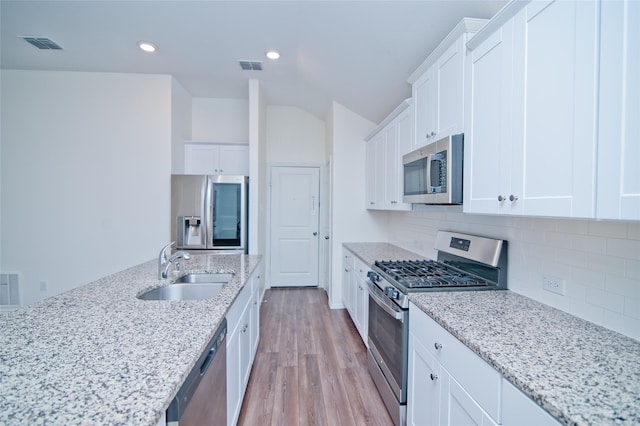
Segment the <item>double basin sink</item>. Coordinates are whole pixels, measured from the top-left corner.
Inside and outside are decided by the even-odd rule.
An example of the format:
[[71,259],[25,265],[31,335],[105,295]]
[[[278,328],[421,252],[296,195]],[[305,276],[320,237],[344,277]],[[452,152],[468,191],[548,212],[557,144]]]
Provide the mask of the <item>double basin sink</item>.
[[168,285],[152,289],[137,296],[140,300],[171,300],[175,301],[186,300],[197,300],[210,299],[216,296],[231,279],[234,274],[228,273],[190,273],[179,278],[172,283]]

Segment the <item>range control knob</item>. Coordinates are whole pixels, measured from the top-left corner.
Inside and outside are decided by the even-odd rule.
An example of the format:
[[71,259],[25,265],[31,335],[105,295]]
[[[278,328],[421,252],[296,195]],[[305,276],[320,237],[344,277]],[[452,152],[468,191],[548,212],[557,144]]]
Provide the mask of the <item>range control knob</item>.
[[385,295],[386,295],[391,299],[395,300],[399,298],[399,293],[397,289],[391,286],[387,286],[384,290]]
[[372,271],[368,271],[367,273],[367,277],[373,282],[375,282],[380,281],[380,277],[376,272]]

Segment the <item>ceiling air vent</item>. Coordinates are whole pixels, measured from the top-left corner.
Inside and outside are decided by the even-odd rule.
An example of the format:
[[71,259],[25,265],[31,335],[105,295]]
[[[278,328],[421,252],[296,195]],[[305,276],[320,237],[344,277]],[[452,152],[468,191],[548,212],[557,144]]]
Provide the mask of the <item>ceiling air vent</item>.
[[26,36],[22,38],[26,41],[39,49],[46,50],[62,50],[62,47],[51,39],[44,37],[32,37]]
[[243,70],[262,71],[262,62],[260,61],[244,61],[242,60],[238,62]]

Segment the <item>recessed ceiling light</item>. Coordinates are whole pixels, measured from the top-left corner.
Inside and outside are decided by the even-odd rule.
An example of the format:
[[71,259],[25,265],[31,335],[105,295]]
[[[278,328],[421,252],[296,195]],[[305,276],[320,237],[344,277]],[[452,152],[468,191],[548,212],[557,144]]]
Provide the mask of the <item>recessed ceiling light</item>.
[[144,41],[139,41],[138,44],[139,48],[144,51],[150,53],[154,52],[158,49],[156,45],[150,42]]
[[276,60],[280,58],[280,54],[278,51],[272,50],[267,52],[266,53],[267,58],[271,59],[272,60]]

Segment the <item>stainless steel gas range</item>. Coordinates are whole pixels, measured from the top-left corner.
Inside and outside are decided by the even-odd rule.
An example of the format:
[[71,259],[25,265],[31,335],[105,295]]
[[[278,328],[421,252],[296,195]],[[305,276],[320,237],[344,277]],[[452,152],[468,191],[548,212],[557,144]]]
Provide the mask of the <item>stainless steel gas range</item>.
[[503,290],[507,288],[507,241],[445,231],[438,231],[435,243],[438,260],[377,260],[368,273],[369,305],[368,341],[369,345],[369,370],[390,414],[397,426],[406,424],[407,379],[408,359],[408,322],[409,294],[414,292]]

